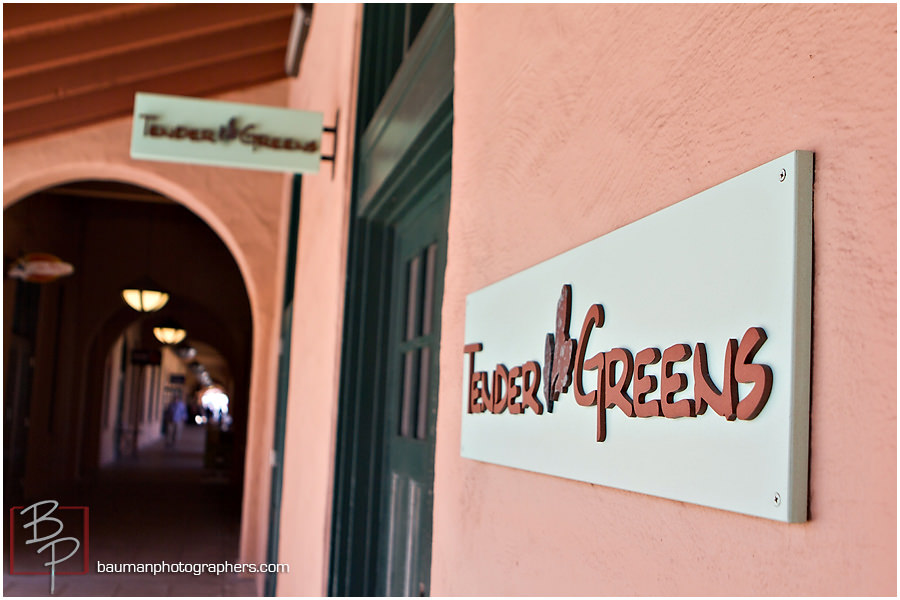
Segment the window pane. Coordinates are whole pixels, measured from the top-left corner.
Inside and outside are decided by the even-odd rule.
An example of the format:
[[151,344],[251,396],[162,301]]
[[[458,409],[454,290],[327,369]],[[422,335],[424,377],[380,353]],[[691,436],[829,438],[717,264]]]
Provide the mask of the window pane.
[[424,288],[422,302],[422,335],[426,335],[430,334],[432,330],[433,310],[434,281],[436,253],[436,244],[431,244],[427,249],[425,255],[425,265]]
[[416,411],[417,415],[416,422],[416,438],[421,439],[425,439],[427,435],[427,422],[429,402],[429,391],[431,363],[430,356],[430,347],[425,347],[421,349],[420,364],[420,373],[418,391],[418,399]]
[[405,437],[411,437],[414,433],[413,428],[413,424],[416,396],[418,389],[419,367],[419,350],[412,350],[405,353],[404,358],[402,392],[400,407],[398,435]]
[[405,336],[405,340],[411,340],[419,335],[420,303],[420,281],[421,261],[419,255],[409,261],[407,271],[407,318]]

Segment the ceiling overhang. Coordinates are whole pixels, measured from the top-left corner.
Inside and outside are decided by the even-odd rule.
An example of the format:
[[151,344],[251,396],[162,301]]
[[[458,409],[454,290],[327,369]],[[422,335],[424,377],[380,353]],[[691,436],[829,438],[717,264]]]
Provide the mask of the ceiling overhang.
[[3,4],[4,143],[15,142],[131,114],[136,91],[199,97],[206,97],[284,78],[286,56],[296,4]]

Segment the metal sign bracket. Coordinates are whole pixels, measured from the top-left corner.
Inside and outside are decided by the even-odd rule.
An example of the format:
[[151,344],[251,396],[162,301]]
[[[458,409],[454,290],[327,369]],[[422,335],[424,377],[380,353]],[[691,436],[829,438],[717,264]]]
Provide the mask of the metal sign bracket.
[[338,129],[340,109],[336,110],[334,126],[328,127],[323,127],[323,133],[329,133],[333,135],[333,140],[332,151],[330,155],[322,155],[320,160],[331,162],[332,170],[332,180],[334,179],[335,171],[335,160],[337,149],[338,138],[337,133]]

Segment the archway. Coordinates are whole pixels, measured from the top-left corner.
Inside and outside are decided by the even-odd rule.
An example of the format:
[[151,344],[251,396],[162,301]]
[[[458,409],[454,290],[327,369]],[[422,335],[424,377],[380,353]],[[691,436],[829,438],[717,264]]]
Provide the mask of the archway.
[[[4,362],[8,365],[4,396],[6,428],[4,469],[7,505],[48,496],[77,503],[96,480],[100,466],[110,458],[101,446],[109,412],[109,356],[112,348],[121,350],[119,365],[132,363],[136,350],[159,350],[149,331],[160,319],[177,319],[188,331],[189,338],[216,350],[228,364],[235,437],[229,478],[239,505],[249,399],[253,329],[249,294],[236,260],[220,237],[197,215],[165,196],[130,184],[94,180],[65,183],[31,194],[4,210],[4,264],[7,274],[15,261],[31,251],[51,253],[74,265],[74,274],[49,283],[37,284],[8,278],[4,290]],[[172,295],[169,304],[158,312],[143,316],[124,305],[119,290],[145,275],[159,282]],[[166,390],[156,383],[149,388],[155,396],[138,425],[146,442],[161,438],[158,418]],[[139,331],[128,348],[117,344],[127,329]]]

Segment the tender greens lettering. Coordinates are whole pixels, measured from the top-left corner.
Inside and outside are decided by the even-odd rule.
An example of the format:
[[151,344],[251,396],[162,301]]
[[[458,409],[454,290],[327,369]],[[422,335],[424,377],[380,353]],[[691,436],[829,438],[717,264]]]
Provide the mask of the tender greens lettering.
[[[634,354],[627,348],[618,347],[587,357],[586,350],[591,336],[605,324],[603,305],[593,304],[584,315],[579,339],[569,338],[572,291],[570,285],[564,285],[558,302],[555,332],[546,334],[543,372],[543,395],[547,412],[552,412],[554,403],[572,386],[577,405],[597,407],[596,442],[604,442],[607,436],[607,409],[617,408],[630,418],[662,417],[673,419],[702,415],[709,409],[728,420],[752,420],[762,411],[770,395],[773,379],[771,366],[752,362],[755,356],[768,338],[761,327],[749,327],[740,339],[729,339],[722,360],[722,389],[717,388],[710,375],[710,363],[705,344],[698,341],[693,347],[684,343],[674,344],[662,350],[655,347],[645,348]],[[541,366],[534,360],[510,369],[499,363],[491,374],[475,370],[475,354],[483,350],[483,344],[467,344],[463,349],[468,358],[468,412],[500,414],[507,410],[512,414],[523,414],[529,408],[539,415],[544,414],[544,406],[538,397],[542,376]],[[693,398],[675,399],[675,395],[688,389],[688,377],[680,369],[691,368],[693,376]],[[743,398],[739,397],[738,383],[753,385]],[[594,372],[592,386],[586,372]]]
[[161,123],[159,115],[149,114],[142,114],[138,116],[144,120],[143,133],[144,137],[166,137],[171,139],[195,142],[226,143],[236,140],[243,144],[251,146],[254,151],[261,147],[277,150],[297,151],[313,153],[319,149],[318,142],[314,140],[305,142],[291,137],[274,135],[258,132],[256,124],[249,124],[241,127],[236,117],[231,118],[228,122],[217,129],[211,128],[200,128],[184,125],[173,126]]

